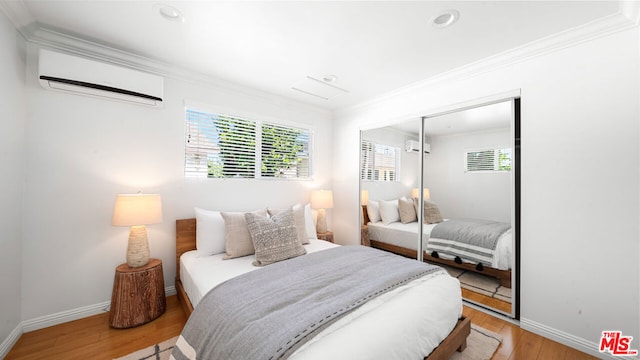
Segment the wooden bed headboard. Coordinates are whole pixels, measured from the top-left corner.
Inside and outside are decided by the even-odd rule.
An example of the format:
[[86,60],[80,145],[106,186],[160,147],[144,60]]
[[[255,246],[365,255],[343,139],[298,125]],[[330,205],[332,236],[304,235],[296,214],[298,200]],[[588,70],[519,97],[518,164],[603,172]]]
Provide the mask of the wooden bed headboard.
[[180,219],[176,220],[176,280],[180,279],[180,256],[184,253],[192,250],[196,250],[196,221],[195,217],[190,219]]

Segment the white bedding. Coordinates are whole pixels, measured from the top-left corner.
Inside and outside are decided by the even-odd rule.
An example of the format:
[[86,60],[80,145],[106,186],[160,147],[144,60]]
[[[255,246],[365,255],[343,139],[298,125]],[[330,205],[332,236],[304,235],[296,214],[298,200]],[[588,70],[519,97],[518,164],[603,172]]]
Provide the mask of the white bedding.
[[[418,244],[417,238],[418,230],[418,222],[413,222],[405,224],[399,222],[395,222],[385,225],[381,222],[374,223],[370,222],[367,224],[369,239],[413,250],[417,250]],[[491,266],[496,269],[507,270],[511,268],[512,260],[512,234],[511,229],[503,234],[498,240],[495,255]],[[431,231],[438,224],[424,224],[423,229],[423,249],[426,249],[427,244]],[[454,257],[441,254],[441,258],[447,258],[451,259]]]
[[[453,329],[462,312],[462,303],[459,282],[444,271],[439,271],[378,297],[345,316],[317,335],[294,353],[289,359],[364,359],[368,358],[389,359],[418,359],[431,352]],[[222,260],[223,254],[197,258],[195,250],[181,255],[180,268],[180,275],[183,286],[194,307],[207,292],[218,284],[233,277],[259,268],[252,265],[256,256],[248,256],[229,260]],[[310,244],[305,246],[308,252],[320,251],[337,245],[321,240],[311,240]]]
[[[256,260],[255,255],[246,256],[227,260],[223,260],[224,253],[201,257],[197,256],[196,250],[184,253],[181,257],[180,264],[180,277],[184,288],[194,308],[197,304],[208,291],[217,285],[227,280],[237,276],[261,268],[251,265]],[[340,246],[326,241],[314,239],[310,239],[310,244],[304,245],[307,253],[318,251],[337,246]]]

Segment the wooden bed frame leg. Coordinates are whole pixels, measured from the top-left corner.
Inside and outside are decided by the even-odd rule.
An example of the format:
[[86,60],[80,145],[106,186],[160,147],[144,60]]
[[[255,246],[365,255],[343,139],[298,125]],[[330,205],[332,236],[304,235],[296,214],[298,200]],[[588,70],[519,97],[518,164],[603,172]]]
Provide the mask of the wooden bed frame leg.
[[458,321],[455,327],[451,332],[448,337],[443,340],[433,351],[430,355],[423,360],[449,360],[450,358],[456,351],[461,352],[466,348],[467,338],[471,331],[471,322],[469,318],[461,317]]
[[463,352],[466,348],[467,347],[467,343],[466,339],[465,339],[456,350],[458,352]]

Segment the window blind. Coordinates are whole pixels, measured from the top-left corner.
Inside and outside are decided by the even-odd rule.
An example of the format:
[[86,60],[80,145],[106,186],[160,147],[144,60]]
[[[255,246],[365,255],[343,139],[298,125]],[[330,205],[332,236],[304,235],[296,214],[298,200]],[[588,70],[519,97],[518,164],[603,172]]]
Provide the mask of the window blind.
[[230,178],[305,178],[311,177],[311,157],[310,150],[311,134],[309,130],[284,126],[277,124],[259,122],[232,115],[213,114],[187,108],[185,126],[185,177]]
[[367,140],[362,140],[361,145],[361,160],[360,179],[372,181],[398,181],[397,173],[399,172],[399,159],[400,149],[389,145],[375,143]]
[[261,126],[261,176],[266,177],[293,178],[310,178],[310,131],[302,129],[273,124],[266,123]]
[[465,170],[468,172],[507,171],[511,170],[511,148],[503,148],[501,149],[494,149],[471,151],[467,151],[465,155]]

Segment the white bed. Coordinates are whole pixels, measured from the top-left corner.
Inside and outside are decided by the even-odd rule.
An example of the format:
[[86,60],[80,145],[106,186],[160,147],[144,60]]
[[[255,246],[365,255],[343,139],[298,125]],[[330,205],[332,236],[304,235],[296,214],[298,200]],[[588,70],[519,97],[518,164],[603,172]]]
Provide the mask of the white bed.
[[[180,259],[180,277],[185,290],[194,308],[204,295],[211,289],[217,285],[231,278],[261,268],[251,265],[255,259],[254,255],[246,256],[227,260],[223,260],[224,253],[207,256],[198,257],[197,252],[194,250],[183,254]],[[329,242],[321,240],[310,240],[310,244],[304,246],[308,253],[338,246]]]
[[[382,222],[369,222],[367,225],[369,239],[396,246],[417,251],[418,245],[417,237],[419,222],[413,222],[404,224],[400,222],[394,222],[386,225]],[[510,270],[512,262],[512,234],[510,229],[499,237],[491,267],[501,270]],[[426,250],[431,231],[437,224],[423,224],[423,250]],[[441,257],[447,259],[453,259],[453,256],[449,256],[442,254]],[[461,261],[466,261],[463,257]]]
[[[462,306],[459,281],[443,271],[438,271],[378,297],[345,316],[318,334],[292,355],[290,359],[363,359],[367,358],[390,359],[419,359],[430,353],[451,333],[461,316]],[[198,257],[196,251],[185,251],[179,258],[179,280],[176,285],[183,289],[194,308],[205,294],[218,284],[238,275],[258,269],[251,263],[256,259],[253,255],[227,260],[222,260],[223,254]],[[305,247],[308,253],[314,252],[337,246],[323,240],[312,240]]]

